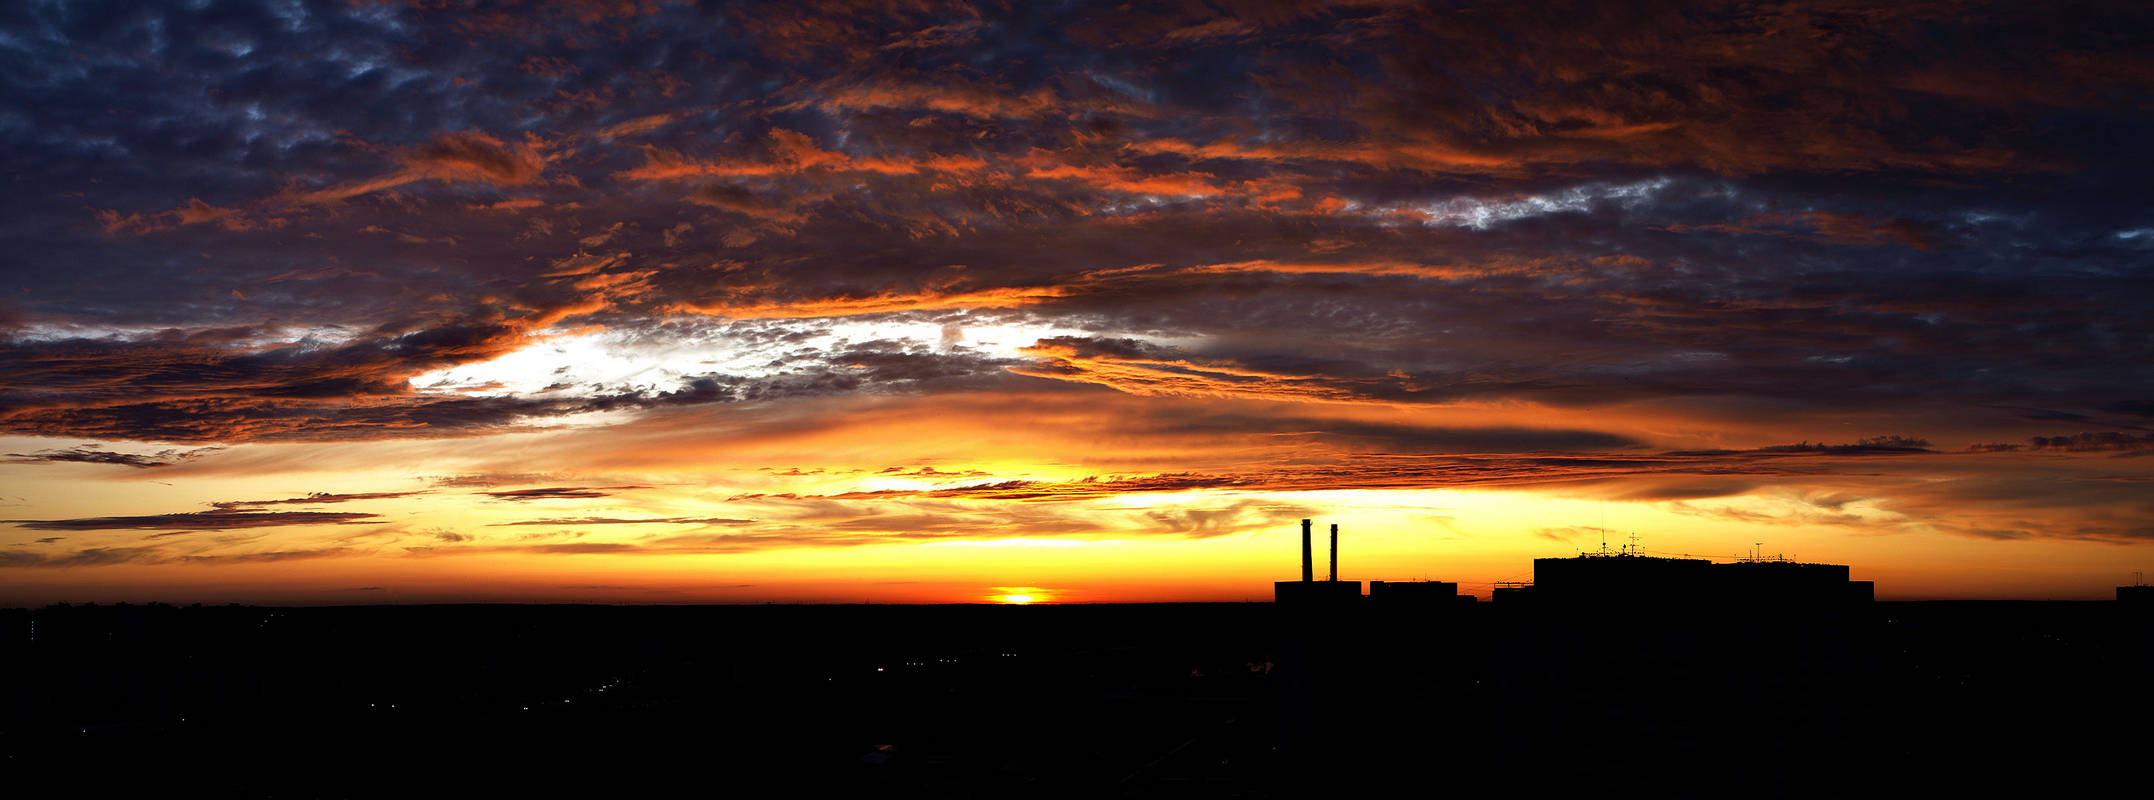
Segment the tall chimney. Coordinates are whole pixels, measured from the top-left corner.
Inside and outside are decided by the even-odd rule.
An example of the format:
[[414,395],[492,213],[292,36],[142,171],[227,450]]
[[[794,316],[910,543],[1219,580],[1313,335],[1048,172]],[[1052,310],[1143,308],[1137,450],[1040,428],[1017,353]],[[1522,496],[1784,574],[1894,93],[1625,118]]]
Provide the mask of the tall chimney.
[[1302,519],[1301,582],[1313,582],[1313,560],[1311,536],[1311,519]]
[[1334,523],[1330,527],[1330,550],[1329,579],[1332,583],[1337,581],[1338,525]]

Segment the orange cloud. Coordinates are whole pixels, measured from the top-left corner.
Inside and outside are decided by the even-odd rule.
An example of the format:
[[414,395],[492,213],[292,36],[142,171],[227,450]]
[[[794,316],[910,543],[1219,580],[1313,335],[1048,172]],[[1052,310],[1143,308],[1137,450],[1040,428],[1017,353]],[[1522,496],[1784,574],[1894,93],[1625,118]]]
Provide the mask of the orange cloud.
[[817,172],[870,172],[886,174],[915,174],[923,171],[942,172],[966,172],[984,169],[988,163],[976,157],[948,154],[916,157],[884,155],[858,157],[821,148],[813,139],[796,131],[773,128],[765,141],[767,159],[724,159],[702,160],[658,148],[645,148],[646,163],[641,166],[617,173],[615,177],[625,180],[648,181],[722,177],[757,177]]
[[500,186],[518,186],[532,183],[542,174],[548,164],[560,157],[548,142],[528,133],[522,141],[511,143],[481,132],[468,131],[442,134],[426,144],[405,151],[398,157],[404,166],[395,172],[373,178],[340,184],[319,190],[289,195],[288,202],[300,205],[312,205],[336,201],[425,180],[483,183]]
[[1106,386],[1129,394],[1345,402],[1361,396],[1350,383],[1333,376],[1279,372],[1248,368],[1228,362],[1180,358],[1146,357],[1085,348],[1069,341],[1043,340],[1022,352],[1046,358],[1045,364],[1013,366],[1008,369],[1016,374]]
[[658,129],[672,122],[675,116],[670,113],[660,113],[634,118],[599,130],[594,136],[604,141],[643,133]]
[[913,108],[983,118],[1040,116],[1062,110],[1063,102],[1053,91],[1043,87],[1020,93],[1014,93],[993,87],[955,82],[931,84],[877,81],[848,85],[823,87],[818,105],[846,110],[869,110],[889,108]]
[[1293,141],[1246,144],[1222,139],[1200,144],[1173,138],[1161,137],[1129,143],[1128,147],[1137,153],[1181,155],[1199,159],[1227,159],[1284,162],[1302,161],[1351,163],[1386,169],[1487,173],[1515,171],[1525,166],[1525,162],[1515,157],[1429,141],[1349,142]]
[[285,221],[277,218],[251,218],[239,209],[216,207],[197,198],[189,198],[184,204],[166,211],[149,214],[123,214],[110,210],[98,210],[96,214],[105,233],[109,235],[143,235],[168,231],[184,226],[213,223],[224,230],[238,232],[281,226]]

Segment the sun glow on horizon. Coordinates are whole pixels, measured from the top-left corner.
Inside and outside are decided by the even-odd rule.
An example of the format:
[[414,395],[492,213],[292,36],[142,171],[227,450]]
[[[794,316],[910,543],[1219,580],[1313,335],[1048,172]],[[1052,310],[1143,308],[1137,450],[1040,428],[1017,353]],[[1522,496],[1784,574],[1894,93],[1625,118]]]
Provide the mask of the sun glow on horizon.
[[991,602],[999,604],[1022,605],[1050,602],[1055,594],[1049,590],[1038,587],[1021,586],[1019,587],[992,587],[987,599]]

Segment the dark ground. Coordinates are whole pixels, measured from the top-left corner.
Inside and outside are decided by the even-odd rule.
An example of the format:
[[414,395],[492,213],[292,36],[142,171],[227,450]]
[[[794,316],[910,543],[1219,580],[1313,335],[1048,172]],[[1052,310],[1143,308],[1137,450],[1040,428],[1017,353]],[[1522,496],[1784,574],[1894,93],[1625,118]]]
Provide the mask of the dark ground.
[[2023,781],[2055,793],[2093,793],[2106,775],[2135,779],[2148,749],[2150,618],[2109,603],[1879,603],[1842,616],[1657,618],[1617,613],[1535,614],[1483,604],[1447,612],[1290,614],[1270,604],[1039,606],[466,606],[313,608],[86,606],[0,611],[0,756],[11,786],[60,785],[81,796],[189,790],[224,797],[349,797],[444,794],[814,796],[837,793],[874,797],[1323,796],[1385,785],[1427,794],[1649,789],[1659,794],[1788,795],[1849,791],[1991,789]]

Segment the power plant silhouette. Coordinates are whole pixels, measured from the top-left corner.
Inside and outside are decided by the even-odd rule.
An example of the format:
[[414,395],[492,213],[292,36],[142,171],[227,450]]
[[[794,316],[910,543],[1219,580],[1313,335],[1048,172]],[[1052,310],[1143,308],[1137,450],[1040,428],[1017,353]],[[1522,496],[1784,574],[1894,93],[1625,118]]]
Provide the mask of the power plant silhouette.
[[[1610,551],[1604,542],[1600,550],[1563,558],[1536,558],[1533,581],[1498,583],[1490,599],[1501,606],[1565,609],[1614,605],[1672,611],[1688,610],[1833,609],[1874,601],[1874,582],[1851,580],[1847,565],[1808,563],[1760,555],[1721,564],[1703,558],[1644,555],[1634,544]],[[1330,573],[1325,581],[1314,580],[1312,520],[1302,519],[1301,580],[1275,582],[1275,602],[1287,608],[1338,608],[1362,603],[1385,607],[1442,607],[1475,603],[1474,596],[1458,594],[1459,583],[1444,581],[1371,581],[1364,596],[1361,582],[1338,580],[1339,525],[1330,525]]]
[[[1498,584],[1485,604],[1450,580],[1372,581],[1338,580],[1338,525],[1331,528],[1330,576],[1315,579],[1313,520],[1302,520],[1301,580],[1277,582],[1280,751],[1312,787],[1330,786],[1341,775],[1365,776],[1374,784],[1407,782],[1422,763],[1441,757],[1447,781],[1461,789],[1500,788],[1544,758],[1549,743],[1599,742],[1597,753],[1566,758],[1573,773],[1551,785],[1568,788],[1674,786],[1687,776],[1706,781],[1710,764],[1729,763],[1750,745],[1823,757],[1836,741],[1858,741],[1863,734],[1852,722],[1873,695],[1871,643],[1881,630],[1870,618],[1874,584],[1850,579],[1849,566],[1800,562],[1756,553],[1728,564],[1697,557],[1644,554],[1636,545],[1534,560],[1532,580]],[[1401,716],[1416,717],[1413,734],[1394,734]],[[1672,761],[1692,768],[1673,774],[1654,765]],[[1720,700],[1756,695],[1767,702],[1727,704]]]

